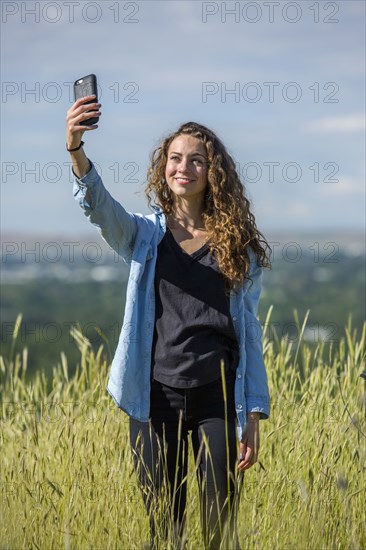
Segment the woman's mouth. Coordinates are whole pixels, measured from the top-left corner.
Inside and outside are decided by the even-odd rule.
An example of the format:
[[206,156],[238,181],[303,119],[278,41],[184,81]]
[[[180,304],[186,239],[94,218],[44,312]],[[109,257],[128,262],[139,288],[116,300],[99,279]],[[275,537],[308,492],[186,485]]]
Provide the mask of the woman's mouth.
[[177,182],[178,183],[183,185],[187,184],[192,180],[190,180],[186,178],[175,178]]

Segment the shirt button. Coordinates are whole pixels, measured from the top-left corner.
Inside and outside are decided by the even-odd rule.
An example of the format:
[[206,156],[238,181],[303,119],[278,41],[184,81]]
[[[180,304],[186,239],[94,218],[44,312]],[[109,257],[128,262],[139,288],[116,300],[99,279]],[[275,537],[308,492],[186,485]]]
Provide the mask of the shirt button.
[[241,404],[237,404],[237,409],[241,410],[242,409],[242,405]]
[[236,321],[237,319],[237,317],[235,316],[233,316],[233,321]]
[[243,375],[239,374],[236,376],[240,379],[242,376]]

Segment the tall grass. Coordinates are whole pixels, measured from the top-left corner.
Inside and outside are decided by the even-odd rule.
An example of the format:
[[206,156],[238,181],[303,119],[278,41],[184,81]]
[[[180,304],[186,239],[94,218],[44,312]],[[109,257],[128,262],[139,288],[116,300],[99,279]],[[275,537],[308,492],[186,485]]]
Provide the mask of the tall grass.
[[[114,404],[106,391],[109,368],[101,346],[96,354],[79,329],[71,331],[80,351],[80,362],[73,377],[69,377],[67,359],[63,352],[50,380],[40,371],[31,382],[26,379],[27,349],[18,350],[17,338],[21,321],[20,315],[14,331],[11,351],[8,357],[0,357],[1,421],[1,466],[2,516],[0,526],[0,548],[6,550],[22,548],[109,549],[136,549],[149,539],[149,525],[140,493],[137,488],[128,438],[128,418]],[[258,462],[246,472],[238,515],[238,531],[242,549],[303,549],[307,548],[362,549],[366,547],[365,497],[366,493],[366,410],[365,383],[360,374],[365,370],[364,359],[366,322],[360,335],[353,329],[350,316],[344,335],[337,342],[312,344],[300,338],[295,343],[276,336],[270,338],[264,329],[263,344],[271,395],[271,418],[260,422],[260,449]],[[194,470],[194,461],[190,450],[187,504],[188,550],[203,548],[198,509],[199,500]],[[295,320],[302,336],[307,318],[300,322],[295,311]],[[266,320],[267,327],[271,312],[271,307]]]

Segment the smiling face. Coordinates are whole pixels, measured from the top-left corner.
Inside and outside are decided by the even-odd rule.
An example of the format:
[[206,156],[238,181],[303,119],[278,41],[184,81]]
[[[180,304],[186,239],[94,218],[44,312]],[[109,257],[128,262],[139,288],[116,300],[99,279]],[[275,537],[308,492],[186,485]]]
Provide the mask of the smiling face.
[[207,176],[207,154],[205,146],[199,139],[189,135],[178,135],[169,146],[165,171],[165,178],[168,185],[171,190],[176,196],[188,199],[203,200],[204,192],[208,183]]

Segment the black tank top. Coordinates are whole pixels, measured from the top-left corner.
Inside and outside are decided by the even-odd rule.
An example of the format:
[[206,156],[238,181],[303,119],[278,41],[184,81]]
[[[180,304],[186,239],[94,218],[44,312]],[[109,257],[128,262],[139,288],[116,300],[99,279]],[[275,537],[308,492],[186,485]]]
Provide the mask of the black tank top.
[[221,378],[220,362],[223,358],[225,363],[225,372],[229,374],[236,370],[239,358],[239,350],[236,336],[230,313],[230,298],[224,293],[224,279],[219,270],[216,259],[211,254],[207,243],[191,255],[185,252],[175,239],[169,227],[158,247],[154,282],[155,294],[155,321],[152,351],[151,375],[153,379],[172,387],[181,388],[198,387]]

